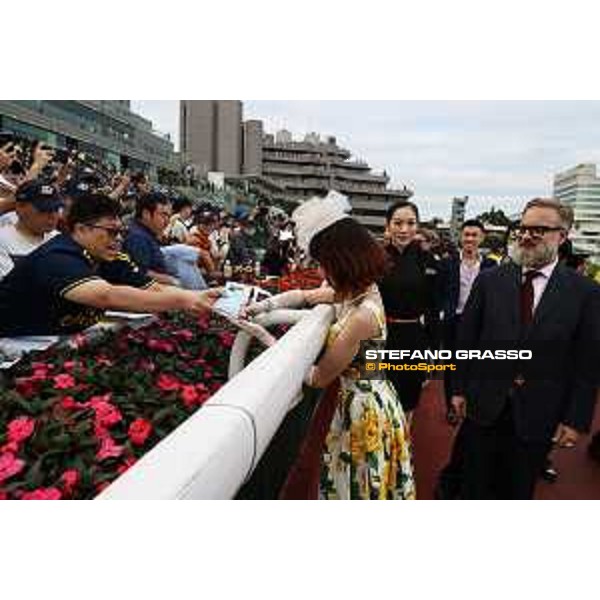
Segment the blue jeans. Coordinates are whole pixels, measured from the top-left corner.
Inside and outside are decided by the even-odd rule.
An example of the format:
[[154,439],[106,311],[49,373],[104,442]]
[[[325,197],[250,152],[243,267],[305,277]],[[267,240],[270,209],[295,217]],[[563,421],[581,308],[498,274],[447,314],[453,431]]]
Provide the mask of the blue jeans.
[[183,289],[198,290],[204,290],[208,287],[199,269],[198,264],[199,252],[197,248],[183,244],[174,244],[161,248],[166,264],[168,273],[179,280],[179,284]]

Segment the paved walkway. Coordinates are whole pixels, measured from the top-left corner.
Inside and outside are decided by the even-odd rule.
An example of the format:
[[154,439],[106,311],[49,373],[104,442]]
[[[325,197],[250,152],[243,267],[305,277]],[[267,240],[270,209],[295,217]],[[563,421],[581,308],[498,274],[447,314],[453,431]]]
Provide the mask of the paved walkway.
[[[417,494],[419,499],[432,499],[436,475],[448,458],[454,432],[445,422],[445,409],[442,399],[442,389],[441,382],[433,381],[425,388],[419,407],[415,415],[414,428],[414,442],[417,479]],[[540,480],[536,492],[536,499],[600,499],[600,466],[589,459],[586,454],[586,448],[589,440],[588,435],[581,440],[576,448],[554,451],[554,463],[559,472],[559,479],[553,485]],[[593,431],[600,431],[600,401],[597,405]]]

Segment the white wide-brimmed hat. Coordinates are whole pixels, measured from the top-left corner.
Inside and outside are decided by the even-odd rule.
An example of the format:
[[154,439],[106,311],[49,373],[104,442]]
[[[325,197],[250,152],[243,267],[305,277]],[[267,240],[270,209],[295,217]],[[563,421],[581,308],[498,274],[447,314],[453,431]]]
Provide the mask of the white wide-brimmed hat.
[[307,201],[297,208],[292,214],[292,220],[294,221],[296,229],[296,235],[299,247],[308,253],[310,243],[315,235],[339,221],[346,218],[352,218],[349,214],[351,207],[347,197],[335,191],[330,191],[325,198],[315,197]]

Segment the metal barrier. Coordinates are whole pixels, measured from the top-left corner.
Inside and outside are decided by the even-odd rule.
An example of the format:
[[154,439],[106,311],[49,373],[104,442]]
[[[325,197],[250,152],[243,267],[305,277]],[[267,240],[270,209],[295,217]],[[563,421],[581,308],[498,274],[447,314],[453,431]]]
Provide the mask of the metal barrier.
[[96,499],[229,499],[234,497],[252,473],[301,391],[303,379],[323,347],[334,313],[332,306],[321,305],[314,308],[274,345],[263,353],[215,394],[202,408],[145,455],[131,468],[102,492]]

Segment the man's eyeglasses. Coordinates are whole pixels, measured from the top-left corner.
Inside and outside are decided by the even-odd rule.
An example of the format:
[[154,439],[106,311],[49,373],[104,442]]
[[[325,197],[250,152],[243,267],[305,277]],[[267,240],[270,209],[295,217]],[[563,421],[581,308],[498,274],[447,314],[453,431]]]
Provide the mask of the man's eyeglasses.
[[107,232],[111,238],[116,239],[119,237],[123,238],[126,233],[126,228],[122,227],[111,227],[98,225],[96,224],[86,223],[85,225],[92,228],[103,230]]
[[545,235],[550,232],[557,231],[564,231],[564,228],[560,226],[556,226],[552,227],[548,226],[528,226],[523,225],[515,227],[514,232],[515,236],[519,238],[524,236],[527,232],[533,239],[540,239]]

